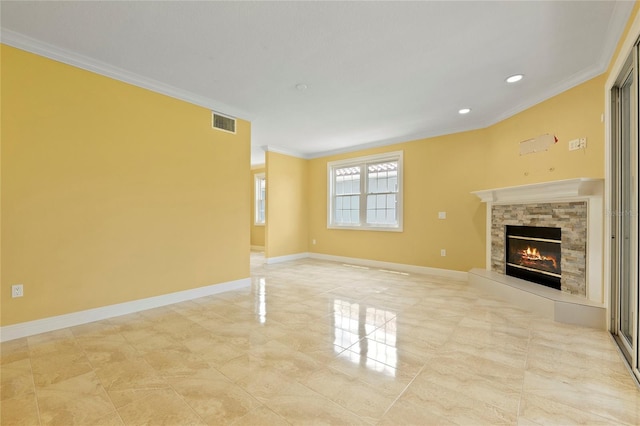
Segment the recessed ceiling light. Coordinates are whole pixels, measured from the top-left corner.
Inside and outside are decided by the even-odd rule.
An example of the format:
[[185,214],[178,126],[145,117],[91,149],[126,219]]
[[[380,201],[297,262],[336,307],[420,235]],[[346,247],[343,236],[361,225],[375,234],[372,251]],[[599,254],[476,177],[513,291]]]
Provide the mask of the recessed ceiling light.
[[300,84],[296,84],[295,88],[300,91],[304,91],[309,87],[305,84],[301,83]]
[[459,114],[467,114],[472,111],[471,110],[470,108],[463,108],[463,109],[458,110]]
[[515,74],[517,75],[513,75],[507,78],[506,81],[508,83],[514,83],[520,81],[525,76],[521,74]]

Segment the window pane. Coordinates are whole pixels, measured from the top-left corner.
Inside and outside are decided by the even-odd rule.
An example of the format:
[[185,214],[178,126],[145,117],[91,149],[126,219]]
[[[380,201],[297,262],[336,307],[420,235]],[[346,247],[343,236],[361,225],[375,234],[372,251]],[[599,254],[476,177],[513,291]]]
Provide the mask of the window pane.
[[396,215],[396,210],[394,209],[388,209],[387,212],[387,223],[391,224],[396,223],[397,220]]
[[389,192],[397,192],[398,188],[397,187],[397,177],[395,172],[394,175],[395,176],[390,177],[389,180]]
[[[336,162],[330,169],[333,181],[333,193],[328,196],[332,211],[331,218],[336,225],[361,225],[370,224],[378,226],[391,226],[398,225],[397,217],[399,208],[397,195],[399,188],[398,184],[399,160],[384,161],[374,160],[368,163],[366,158],[361,158],[361,165],[353,165],[345,162],[341,164]],[[366,208],[365,214],[361,215],[361,208]],[[347,161],[359,161],[357,159]],[[395,158],[400,158],[400,154]],[[361,175],[366,172],[366,176]]]
[[359,210],[359,197],[357,196],[351,196],[351,209],[354,210]]
[[369,193],[373,193],[377,192],[377,180],[374,174],[370,173],[369,175],[368,186],[368,191]]
[[387,209],[395,209],[396,203],[396,195],[394,194],[388,194],[386,197],[387,201],[386,206]]
[[360,192],[360,182],[359,175],[355,177],[354,178],[352,182],[352,189],[351,187],[352,192],[350,193],[355,194],[359,194]]
[[387,184],[388,182],[386,177],[385,175],[387,174],[380,173],[378,177],[378,192],[387,192]]

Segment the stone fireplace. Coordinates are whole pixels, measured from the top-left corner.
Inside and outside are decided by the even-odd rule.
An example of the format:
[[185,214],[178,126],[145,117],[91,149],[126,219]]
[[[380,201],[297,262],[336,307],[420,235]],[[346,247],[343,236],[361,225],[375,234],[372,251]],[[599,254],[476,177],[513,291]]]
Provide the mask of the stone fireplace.
[[[506,275],[516,276],[521,279],[536,282],[531,276],[546,276],[551,278],[544,285],[599,303],[603,303],[602,250],[603,238],[602,179],[579,178],[574,179],[473,192],[487,205],[487,227],[486,270]],[[507,230],[518,229],[511,255],[507,250]],[[540,247],[535,254],[533,244],[526,245],[526,239],[536,241]],[[541,236],[531,236],[536,228],[544,229]]]
[[[558,286],[553,287],[566,292],[586,297],[587,218],[587,201],[577,201],[575,202],[541,202],[521,204],[501,204],[492,206],[491,215],[491,270],[501,273],[507,273],[508,266],[505,261],[507,255],[506,250],[506,227],[513,226],[551,228],[558,229],[560,234],[559,279]],[[524,279],[529,278],[519,276]]]

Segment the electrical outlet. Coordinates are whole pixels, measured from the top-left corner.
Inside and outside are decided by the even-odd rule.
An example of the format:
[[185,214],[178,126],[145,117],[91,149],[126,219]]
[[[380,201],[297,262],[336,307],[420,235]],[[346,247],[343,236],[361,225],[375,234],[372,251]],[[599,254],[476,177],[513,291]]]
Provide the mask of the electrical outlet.
[[21,284],[15,284],[17,285],[12,285],[12,298],[23,297],[24,294],[23,289],[23,285]]
[[446,212],[439,212],[438,215],[438,219],[446,219]]
[[447,256],[446,255],[446,249],[441,249],[440,251],[440,255],[443,257]]
[[583,138],[580,138],[569,141],[569,150],[575,150],[582,149],[586,148],[587,144],[586,137],[581,137]]
[[316,245],[317,242],[316,239],[312,239],[312,245]]

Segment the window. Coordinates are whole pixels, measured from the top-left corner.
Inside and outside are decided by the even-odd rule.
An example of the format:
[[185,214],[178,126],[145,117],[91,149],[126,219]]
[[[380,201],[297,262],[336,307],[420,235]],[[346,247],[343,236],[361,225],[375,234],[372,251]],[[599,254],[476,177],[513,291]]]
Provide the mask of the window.
[[266,181],[264,173],[260,173],[255,175],[254,181],[255,213],[255,225],[265,225],[265,214],[266,192]]
[[333,162],[328,163],[329,196],[328,205],[328,228],[339,228],[402,231],[402,151],[384,154]]

